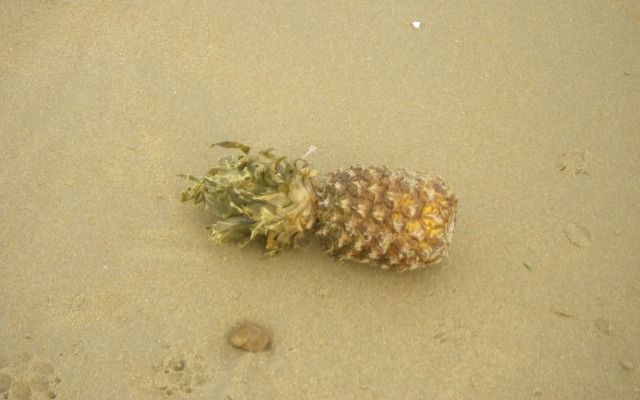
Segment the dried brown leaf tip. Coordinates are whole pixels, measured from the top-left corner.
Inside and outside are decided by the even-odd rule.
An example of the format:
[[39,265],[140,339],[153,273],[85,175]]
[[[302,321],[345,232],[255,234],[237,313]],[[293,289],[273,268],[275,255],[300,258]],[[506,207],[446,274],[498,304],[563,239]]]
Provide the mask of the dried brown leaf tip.
[[298,240],[308,232],[315,232],[330,253],[340,259],[372,264],[401,271],[419,269],[442,260],[447,254],[454,230],[458,200],[443,179],[403,169],[391,169],[381,166],[353,166],[332,172],[321,179],[317,178],[318,172],[301,159],[292,160],[274,154],[270,149],[251,154],[250,147],[234,142],[224,141],[212,146],[241,150],[242,155],[224,157],[204,176],[181,175],[196,183],[183,192],[182,200],[202,204],[218,218],[210,228],[216,241],[245,238],[245,242],[265,237],[268,254],[272,255],[282,250],[297,246]]

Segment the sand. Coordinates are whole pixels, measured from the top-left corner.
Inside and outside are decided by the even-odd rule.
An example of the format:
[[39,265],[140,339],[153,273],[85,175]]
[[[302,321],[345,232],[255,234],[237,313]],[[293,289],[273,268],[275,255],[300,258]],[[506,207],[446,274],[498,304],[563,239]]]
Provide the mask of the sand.
[[[417,1],[304,4],[297,2],[201,2],[18,0],[0,3],[0,247],[0,391],[10,398],[103,399],[515,399],[640,399],[640,157],[640,6],[633,0],[538,2]],[[186,184],[176,173],[204,174],[225,151],[207,146],[228,139],[298,157],[316,145],[311,161],[322,173],[354,163],[384,164],[442,175],[460,197],[456,231],[447,261],[421,271],[401,274],[331,259],[316,242],[273,258],[264,258],[261,245],[214,244],[203,227],[213,222],[204,210],[179,202]],[[248,354],[228,343],[229,330],[246,321],[268,329],[272,342],[268,351]]]

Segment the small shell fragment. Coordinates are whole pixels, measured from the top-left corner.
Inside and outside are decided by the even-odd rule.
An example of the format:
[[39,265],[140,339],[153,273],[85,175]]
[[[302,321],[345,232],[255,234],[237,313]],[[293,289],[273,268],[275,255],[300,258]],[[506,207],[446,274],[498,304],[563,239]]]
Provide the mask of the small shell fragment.
[[422,23],[418,21],[414,21],[413,23],[412,21],[412,26],[417,29],[420,28],[421,24]]
[[242,325],[232,333],[229,339],[232,345],[237,348],[252,352],[256,352],[263,351],[268,345],[270,341],[270,335],[262,328],[254,324],[246,323]]
[[310,146],[307,152],[302,157],[303,160],[307,157],[311,155],[317,151],[317,147],[312,145],[313,146]]

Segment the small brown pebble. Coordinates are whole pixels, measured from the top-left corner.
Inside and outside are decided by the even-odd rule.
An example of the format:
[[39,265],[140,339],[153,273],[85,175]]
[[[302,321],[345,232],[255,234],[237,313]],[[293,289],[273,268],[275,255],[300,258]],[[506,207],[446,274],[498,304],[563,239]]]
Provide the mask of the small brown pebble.
[[233,332],[230,337],[230,340],[233,346],[247,351],[256,352],[264,350],[270,342],[270,335],[262,328],[250,323],[245,323]]

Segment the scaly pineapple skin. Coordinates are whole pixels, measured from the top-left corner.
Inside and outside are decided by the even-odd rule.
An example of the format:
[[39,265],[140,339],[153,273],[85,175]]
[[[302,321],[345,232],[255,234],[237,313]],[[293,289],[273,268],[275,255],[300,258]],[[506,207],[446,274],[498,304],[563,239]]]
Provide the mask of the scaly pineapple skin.
[[317,202],[318,229],[316,233],[329,252],[340,259],[373,264],[386,268],[392,267],[400,271],[419,269],[439,261],[446,255],[453,233],[458,200],[442,179],[402,169],[392,170],[386,167],[364,166],[354,166],[340,169],[327,175],[318,185]]

